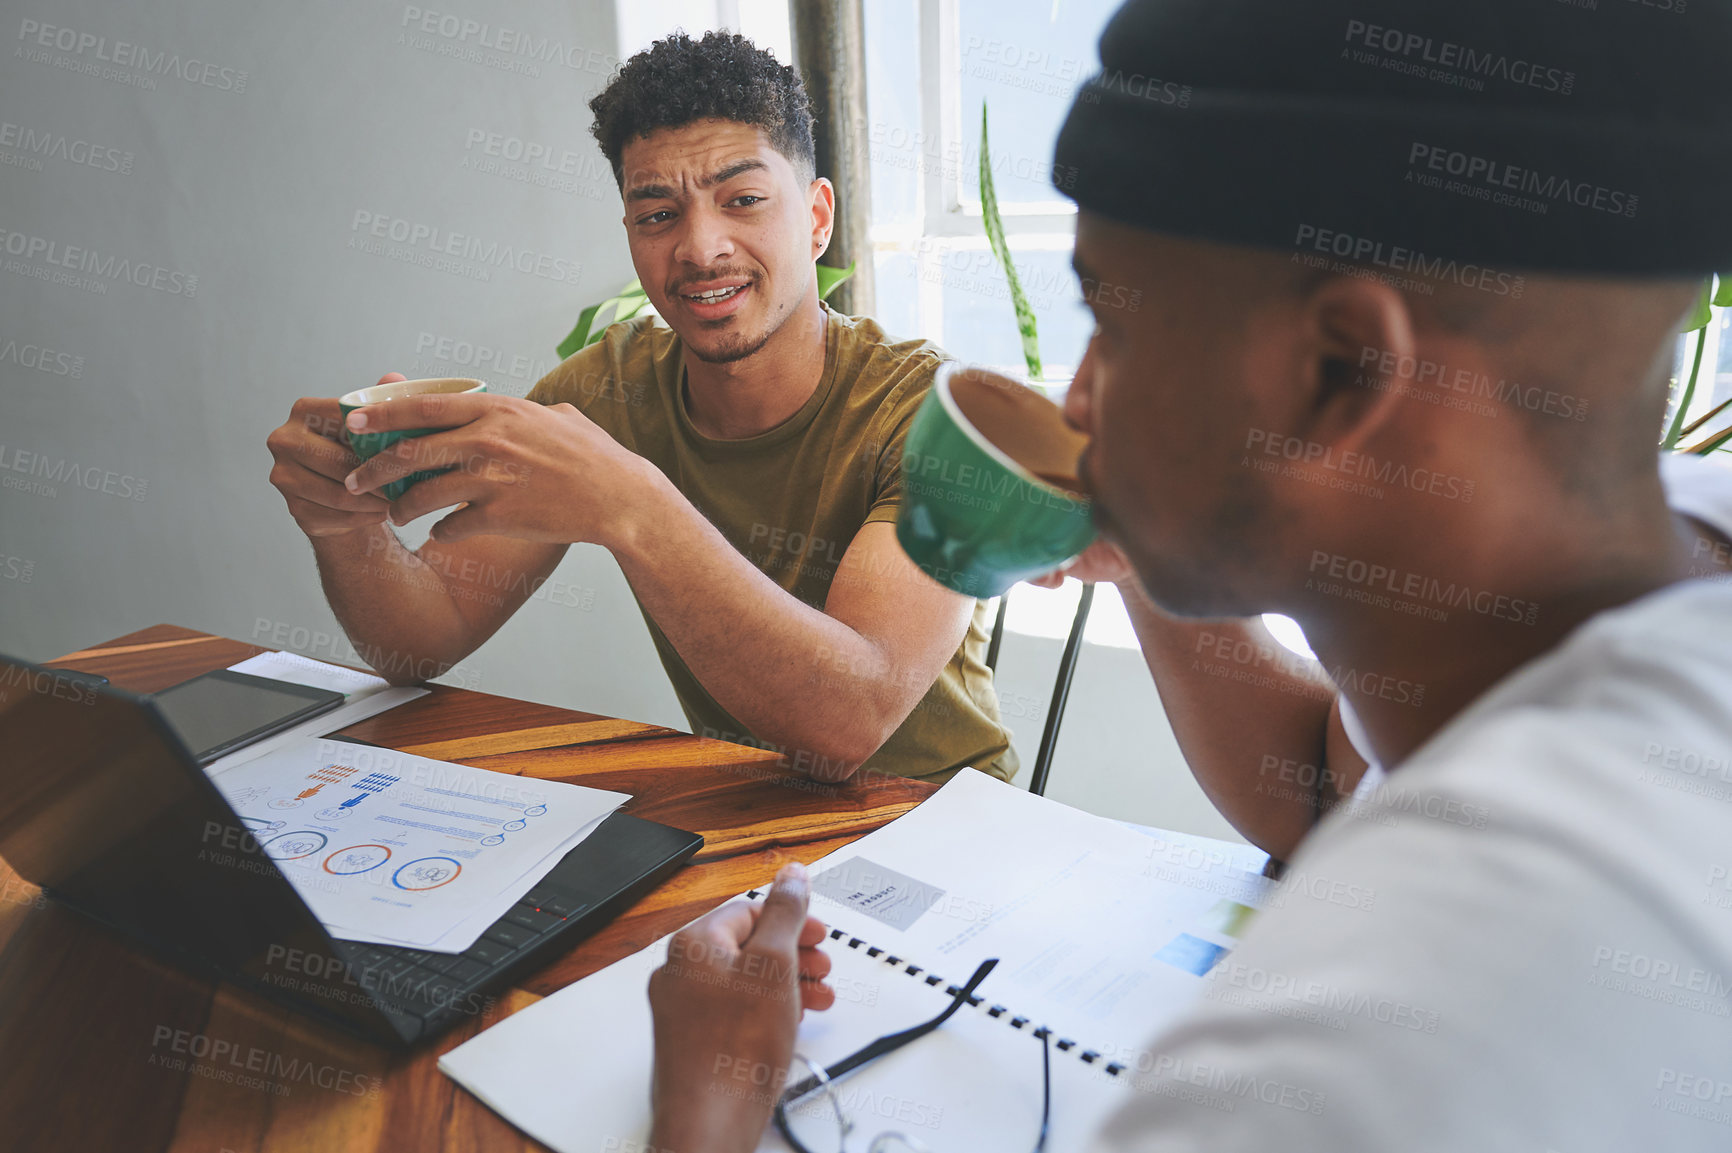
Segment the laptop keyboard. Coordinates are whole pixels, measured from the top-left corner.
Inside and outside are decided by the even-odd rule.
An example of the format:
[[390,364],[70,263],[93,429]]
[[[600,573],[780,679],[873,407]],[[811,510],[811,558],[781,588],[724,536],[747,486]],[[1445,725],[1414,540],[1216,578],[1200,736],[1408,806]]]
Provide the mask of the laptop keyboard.
[[465,1009],[464,999],[493,974],[509,967],[552,935],[595,904],[566,889],[546,886],[532,890],[461,954],[434,953],[423,950],[349,942],[343,946],[356,981],[393,1007],[415,1017],[427,1018],[451,1008]]

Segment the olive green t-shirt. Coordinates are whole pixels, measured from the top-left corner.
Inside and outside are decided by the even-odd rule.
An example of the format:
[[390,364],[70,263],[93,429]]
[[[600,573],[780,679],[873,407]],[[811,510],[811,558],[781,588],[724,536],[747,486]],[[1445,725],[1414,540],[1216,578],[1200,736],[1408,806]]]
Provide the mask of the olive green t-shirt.
[[[822,611],[838,566],[855,536],[868,522],[895,522],[902,489],[899,459],[906,430],[945,353],[923,341],[894,342],[869,318],[844,316],[828,309],[824,372],[811,398],[788,420],[761,435],[739,440],[713,440],[695,429],[686,404],[681,340],[655,316],[614,325],[596,343],[572,355],[538,383],[528,397],[541,404],[570,403],[630,450],[653,462],[741,553],[786,592]],[[985,661],[987,605],[981,602],[961,645],[917,706],[865,766],[885,772],[941,782],[970,765],[1009,781],[1017,769]],[[645,618],[655,646],[695,734],[769,748],[709,696],[646,611]],[[819,654],[812,692],[826,692],[823,654]],[[815,770],[804,753],[789,757],[795,766]]]

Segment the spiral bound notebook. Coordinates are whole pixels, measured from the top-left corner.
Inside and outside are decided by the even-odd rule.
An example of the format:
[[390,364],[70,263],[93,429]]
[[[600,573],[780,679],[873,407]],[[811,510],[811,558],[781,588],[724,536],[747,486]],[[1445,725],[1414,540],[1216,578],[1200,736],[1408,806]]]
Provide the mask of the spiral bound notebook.
[[[874,994],[883,982],[893,983],[898,976],[905,976],[943,996],[932,1007],[933,1015],[945,1007],[943,1002],[958,997],[970,974],[958,971],[953,981],[948,975],[927,971],[923,966],[832,924],[828,936],[835,947],[830,950],[835,975],[857,968],[853,963],[837,964],[847,949],[867,959],[879,961],[883,967],[865,966],[872,977],[882,979],[872,984]],[[1124,1061],[1113,1059],[1122,1055],[1110,1044],[1105,1051],[1083,1044],[977,991],[968,997],[966,1007],[981,1010],[988,1019],[996,1020],[1036,1041],[1048,1040],[1054,1056],[1065,1053],[1096,1069],[1103,1077],[1116,1078],[1129,1068]],[[832,985],[841,999],[861,990],[848,986],[840,975]],[[745,899],[759,903],[766,894],[758,889],[745,893]],[[990,975],[980,988],[990,991],[994,987]],[[843,1054],[826,1055],[825,1064]],[[901,1027],[919,1023],[913,1019]]]
[[[1052,1081],[1050,1150],[1083,1148],[1104,1119],[1130,1098],[1154,1066],[1151,1036],[1205,991],[1209,968],[1231,949],[1267,888],[1235,847],[1196,838],[1148,837],[973,773],[962,774],[907,816],[812,865],[812,913],[827,923],[834,1008],[805,1013],[795,1047],[820,1066],[938,1015],[986,957],[1000,961],[970,1001],[935,1031],[835,1083],[836,1100],[855,1125],[849,1147],[865,1148],[878,1132],[905,1132],[939,1153],[1035,1146],[1042,1106],[1041,1030],[1050,1042]],[[440,1059],[440,1068],[521,1129],[562,1153],[600,1153],[635,1148],[648,1134],[651,1031],[646,980],[667,955],[665,939],[505,1019]],[[743,1066],[721,1070],[739,1093],[765,1093],[789,1074]],[[833,1126],[819,1103],[800,1108],[801,1125]],[[758,1148],[788,1148],[772,1128]]]

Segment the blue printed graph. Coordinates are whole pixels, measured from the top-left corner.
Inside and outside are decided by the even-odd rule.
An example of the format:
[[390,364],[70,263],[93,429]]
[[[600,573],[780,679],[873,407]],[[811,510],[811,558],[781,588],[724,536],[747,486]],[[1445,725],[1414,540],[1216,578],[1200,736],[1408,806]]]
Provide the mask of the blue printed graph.
[[359,791],[356,795],[336,807],[340,810],[349,810],[358,805],[369,796],[380,793],[399,782],[401,778],[390,774],[380,773],[372,773],[361,780],[353,783],[352,787]]

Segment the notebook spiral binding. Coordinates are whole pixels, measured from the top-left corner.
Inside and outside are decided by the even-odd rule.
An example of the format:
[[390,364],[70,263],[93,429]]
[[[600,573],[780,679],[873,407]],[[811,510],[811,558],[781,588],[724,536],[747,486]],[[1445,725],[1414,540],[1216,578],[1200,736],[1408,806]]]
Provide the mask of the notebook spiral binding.
[[[917,977],[924,973],[924,982],[929,986],[946,985],[945,993],[954,999],[961,991],[961,987],[915,964],[910,963],[839,928],[831,927],[828,936],[831,941],[841,941],[849,948],[864,952],[867,956],[904,970],[907,975]],[[1103,1072],[1116,1078],[1127,1068],[1119,1062],[1108,1062],[1099,1066],[1102,1056],[1098,1051],[1083,1049],[1073,1040],[1060,1038],[1053,1043],[1060,1052],[1073,1053],[1085,1064],[1096,1066]],[[992,1004],[986,1010],[988,1017],[1001,1020],[1010,1010],[1002,1005]],[[1013,1028],[1023,1031],[1030,1022],[1029,1018],[1013,1014],[1006,1023]],[[1038,1038],[1054,1036],[1045,1025],[1028,1031],[1028,1035]],[[755,889],[747,892],[745,897],[755,901],[764,898],[764,891]],[[978,1008],[986,1002],[978,995],[971,995],[968,999],[969,1006]]]

